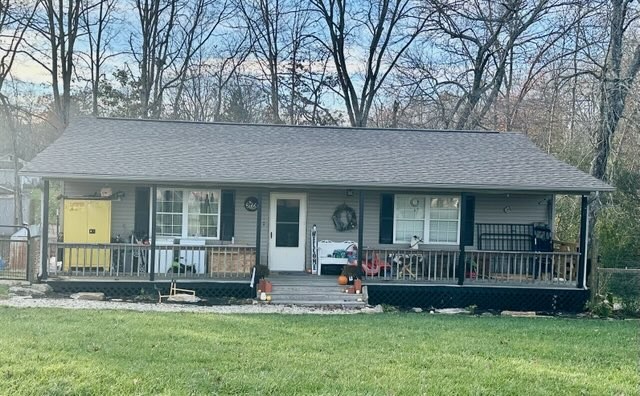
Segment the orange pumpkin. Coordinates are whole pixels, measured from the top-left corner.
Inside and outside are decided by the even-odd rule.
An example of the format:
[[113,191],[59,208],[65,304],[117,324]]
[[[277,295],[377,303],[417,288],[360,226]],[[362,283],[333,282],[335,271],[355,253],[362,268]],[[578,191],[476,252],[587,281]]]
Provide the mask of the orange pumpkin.
[[348,282],[348,278],[344,275],[340,275],[338,278],[338,284],[341,285],[346,285]]

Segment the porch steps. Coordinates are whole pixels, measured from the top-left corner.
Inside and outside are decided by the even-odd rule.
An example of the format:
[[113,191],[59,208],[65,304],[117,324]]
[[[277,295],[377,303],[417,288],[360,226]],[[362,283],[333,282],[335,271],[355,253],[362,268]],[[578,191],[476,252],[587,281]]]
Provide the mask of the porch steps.
[[361,307],[366,305],[365,295],[361,294],[348,294],[343,291],[347,286],[339,286],[335,277],[297,276],[278,276],[269,278],[273,286],[273,291],[271,294],[271,304],[285,304],[311,306],[330,306]]

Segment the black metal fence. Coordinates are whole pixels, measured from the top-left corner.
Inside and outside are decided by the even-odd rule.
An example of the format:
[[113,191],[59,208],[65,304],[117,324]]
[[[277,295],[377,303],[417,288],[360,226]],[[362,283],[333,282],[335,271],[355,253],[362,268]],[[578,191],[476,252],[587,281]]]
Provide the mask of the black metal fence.
[[476,223],[477,233],[477,244],[479,250],[500,251],[540,251],[545,252],[552,251],[553,247],[551,239],[551,231],[546,225],[532,224],[498,224]]
[[595,291],[598,295],[608,299],[613,299],[612,303],[617,303],[621,305],[620,308],[628,314],[640,315],[640,268],[598,268],[595,283]]
[[32,247],[34,239],[31,234],[28,226],[0,225],[0,279],[11,280],[32,280],[33,272],[33,256]]

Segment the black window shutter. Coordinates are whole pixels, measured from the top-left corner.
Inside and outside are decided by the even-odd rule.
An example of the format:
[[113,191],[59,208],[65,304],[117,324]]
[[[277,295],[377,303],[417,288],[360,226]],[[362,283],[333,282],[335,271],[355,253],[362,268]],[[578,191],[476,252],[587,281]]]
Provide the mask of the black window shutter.
[[231,241],[234,235],[235,221],[235,191],[231,190],[222,190],[221,197],[221,215],[220,228],[221,226],[220,236],[221,240],[226,241]]
[[380,221],[379,223],[380,227],[379,232],[379,243],[384,244],[393,244],[394,211],[394,194],[381,194],[380,209]]
[[461,223],[462,229],[461,243],[465,246],[469,246],[473,245],[474,241],[475,217],[475,196],[473,195],[462,194],[461,218],[462,224]]
[[149,230],[150,208],[150,189],[147,187],[138,187],[135,189],[134,230],[135,237],[139,239],[150,236]]

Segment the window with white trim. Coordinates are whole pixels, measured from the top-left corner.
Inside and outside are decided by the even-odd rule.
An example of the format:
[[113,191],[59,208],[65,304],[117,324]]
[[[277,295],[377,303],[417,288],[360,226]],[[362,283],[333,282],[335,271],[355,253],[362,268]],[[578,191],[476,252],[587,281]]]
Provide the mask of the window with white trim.
[[424,239],[425,221],[426,216],[425,209],[425,196],[395,195],[395,239],[395,243],[410,242],[412,237],[415,236]]
[[458,231],[460,211],[460,199],[457,197],[430,197],[429,220],[429,243],[434,243],[457,244],[459,235]]
[[220,199],[221,194],[220,190],[162,189],[157,192],[157,207],[156,228],[158,236],[195,237],[219,239]]
[[182,236],[183,210],[183,190],[157,190],[157,209],[156,224],[157,235],[162,236]]
[[394,201],[394,243],[410,243],[413,236],[416,236],[427,243],[436,244],[457,244],[459,235],[460,213],[460,198],[456,196],[435,196],[396,194]]

